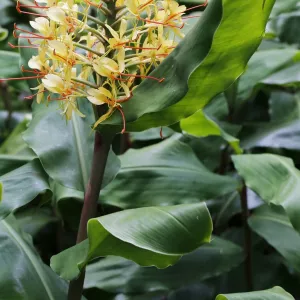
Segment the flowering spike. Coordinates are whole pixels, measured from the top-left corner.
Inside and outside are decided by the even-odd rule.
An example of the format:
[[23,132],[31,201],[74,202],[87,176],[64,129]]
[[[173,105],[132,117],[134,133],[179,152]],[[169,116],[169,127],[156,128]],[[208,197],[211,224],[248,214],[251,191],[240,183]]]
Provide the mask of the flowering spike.
[[[16,8],[18,12],[31,15],[37,17],[29,23],[34,30],[26,30],[14,25],[13,37],[27,39],[28,45],[16,45],[9,43],[11,48],[28,48],[37,49],[36,53],[28,62],[29,70],[21,66],[21,71],[32,76],[17,78],[0,79],[0,82],[12,80],[40,79],[37,87],[33,88],[36,92],[24,98],[28,100],[36,98],[37,103],[41,103],[45,92],[49,93],[47,101],[60,101],[60,106],[67,120],[71,119],[73,112],[84,118],[76,103],[78,98],[86,98],[94,105],[108,105],[107,111],[94,123],[94,129],[118,110],[122,117],[123,123],[122,133],[126,132],[126,120],[121,104],[131,99],[134,90],[138,84],[136,78],[151,79],[161,84],[166,78],[157,78],[148,74],[156,67],[170,54],[177,45],[177,37],[184,36],[180,32],[184,25],[183,19],[191,16],[181,17],[184,13],[201,6],[205,6],[207,3],[187,9],[173,0],[123,0],[111,1],[111,5],[115,5],[116,17],[102,3],[95,3],[97,0],[87,0],[81,1],[83,7],[79,7],[75,0],[33,0],[31,4],[24,4],[17,0]],[[100,21],[92,16],[87,15],[91,6],[101,10],[108,19]],[[90,22],[94,22],[94,26],[90,26]],[[126,12],[126,19],[122,18]]]

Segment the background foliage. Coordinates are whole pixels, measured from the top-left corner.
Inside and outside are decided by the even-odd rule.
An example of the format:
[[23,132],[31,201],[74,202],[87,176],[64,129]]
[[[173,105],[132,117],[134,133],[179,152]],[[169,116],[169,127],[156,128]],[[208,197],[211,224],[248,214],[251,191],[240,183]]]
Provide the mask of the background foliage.
[[[158,77],[176,61],[184,61],[189,70],[183,74],[180,62],[170,73],[162,90],[153,88],[153,82],[146,81],[138,87],[136,94],[124,107],[130,133],[115,138],[105,173],[98,215],[106,215],[90,221],[88,228],[90,246],[85,242],[62,253],[74,244],[83,200],[83,194],[88,178],[93,142],[90,125],[93,121],[90,107],[81,105],[88,118],[84,119],[75,118],[66,124],[54,106],[32,105],[23,97],[30,94],[29,84],[24,81],[0,83],[0,266],[0,299],[66,299],[67,280],[73,279],[87,263],[84,299],[122,300],[241,299],[300,299],[298,286],[300,278],[299,168],[300,132],[300,51],[300,0],[277,0],[267,21],[274,1],[242,1],[212,0],[206,12],[194,12],[201,19],[188,19],[186,27],[187,37],[167,62],[155,71]],[[19,66],[20,54],[6,45],[8,41],[16,44],[11,33],[15,21],[26,26],[28,19],[15,11],[13,0],[1,0],[0,7],[0,78],[22,76]],[[240,203],[248,201],[250,235],[244,232],[244,214]],[[116,113],[101,129],[118,128],[120,121]],[[245,237],[252,256],[244,255]],[[187,6],[199,4],[198,0],[184,0]],[[267,30],[261,45],[260,40],[266,21]],[[88,263],[93,257],[106,256]],[[163,141],[158,126],[162,126]]]

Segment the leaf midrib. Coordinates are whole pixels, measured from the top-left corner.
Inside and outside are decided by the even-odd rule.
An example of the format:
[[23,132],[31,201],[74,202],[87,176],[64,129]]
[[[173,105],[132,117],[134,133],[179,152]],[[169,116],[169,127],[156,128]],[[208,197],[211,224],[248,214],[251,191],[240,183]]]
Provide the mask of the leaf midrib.
[[2,220],[2,223],[6,228],[9,233],[13,238],[18,246],[22,249],[28,258],[35,270],[44,287],[47,294],[50,300],[56,300],[50,289],[47,284],[47,282],[45,278],[43,269],[40,266],[40,264],[32,254],[31,251],[24,241],[20,238],[14,229],[4,220]]

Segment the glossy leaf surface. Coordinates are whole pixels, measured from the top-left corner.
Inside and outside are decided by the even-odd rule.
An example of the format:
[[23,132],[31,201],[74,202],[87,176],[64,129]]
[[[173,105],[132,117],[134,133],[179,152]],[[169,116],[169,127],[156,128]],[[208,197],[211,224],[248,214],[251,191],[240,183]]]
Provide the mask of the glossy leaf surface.
[[97,257],[111,255],[120,256],[134,261],[143,266],[155,266],[159,268],[165,268],[176,263],[183,255],[193,251],[204,243],[210,242],[212,227],[212,222],[208,211],[204,203],[196,204],[159,207],[151,207],[128,210],[112,214],[95,219],[91,219],[88,223],[88,240],[85,241],[53,257],[51,263],[51,267],[61,276],[66,279],[72,279],[77,277],[84,266],[91,260]]

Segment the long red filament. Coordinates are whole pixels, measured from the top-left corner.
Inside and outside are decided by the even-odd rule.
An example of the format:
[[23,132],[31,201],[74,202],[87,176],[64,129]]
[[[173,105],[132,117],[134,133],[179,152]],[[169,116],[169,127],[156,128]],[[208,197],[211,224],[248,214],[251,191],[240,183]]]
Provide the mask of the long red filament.
[[[14,26],[14,30],[13,34],[15,38],[16,36],[16,31],[18,31],[30,34],[33,36],[31,37],[26,37],[30,39],[31,38],[49,39],[52,39],[52,37],[46,37],[36,33],[32,32],[29,31],[18,27],[15,23]],[[25,38],[24,36],[23,38]]]
[[30,96],[28,96],[24,97],[24,100],[31,100],[32,99],[39,94],[43,93],[47,90],[42,90],[44,91],[41,91]]
[[88,0],[84,0],[85,2],[91,6],[95,7],[99,9],[103,6],[103,3],[97,4],[92,2]]
[[158,46],[160,47],[142,47],[128,46],[124,46],[124,48],[136,49],[141,50],[158,50],[160,49],[162,45]]
[[14,49],[17,48],[33,48],[31,49],[35,48],[37,49],[40,47],[36,46],[24,46],[14,45],[9,42],[8,41],[8,45],[12,48]]
[[0,79],[0,82],[11,81],[16,80],[20,80],[35,79],[42,78],[46,75],[40,75],[38,76],[31,76],[27,77],[15,78],[10,78]]
[[205,3],[198,5],[192,7],[185,10],[185,12],[188,11],[201,7],[204,7],[208,5],[208,0],[206,0]]
[[[139,78],[146,78],[155,80],[161,83],[162,82],[166,79],[165,78],[161,78],[161,79],[151,76],[141,75],[131,74],[119,73],[120,75],[125,76]],[[118,79],[119,81],[119,78]]]
[[123,130],[122,128],[121,134],[124,134],[126,130],[126,119],[123,111],[120,106],[117,106],[117,108],[119,111],[122,117],[123,123]]

